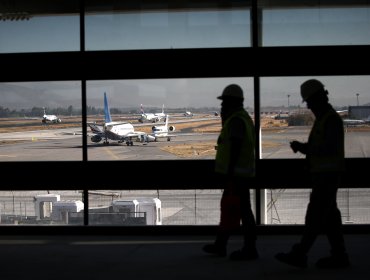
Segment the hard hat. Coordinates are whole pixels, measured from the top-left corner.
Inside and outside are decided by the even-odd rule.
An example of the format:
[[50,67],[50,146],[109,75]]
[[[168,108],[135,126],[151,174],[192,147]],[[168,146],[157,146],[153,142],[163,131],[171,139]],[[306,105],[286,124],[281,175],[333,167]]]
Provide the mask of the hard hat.
[[303,101],[304,102],[313,95],[320,92],[325,93],[324,85],[319,81],[315,79],[310,79],[301,84],[300,90],[301,88],[301,94]]
[[218,99],[222,100],[230,98],[232,98],[244,100],[243,93],[243,91],[239,85],[234,84],[230,84],[223,90],[222,95],[217,97]]

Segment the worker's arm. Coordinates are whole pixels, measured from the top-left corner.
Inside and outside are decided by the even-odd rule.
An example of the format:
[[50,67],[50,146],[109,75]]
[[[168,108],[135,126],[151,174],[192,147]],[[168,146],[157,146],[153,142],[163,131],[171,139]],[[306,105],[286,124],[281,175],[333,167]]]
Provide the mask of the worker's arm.
[[290,142],[290,146],[294,153],[299,152],[301,152],[303,154],[307,154],[308,146],[308,144],[307,143],[303,143],[298,141],[296,141],[295,140]]

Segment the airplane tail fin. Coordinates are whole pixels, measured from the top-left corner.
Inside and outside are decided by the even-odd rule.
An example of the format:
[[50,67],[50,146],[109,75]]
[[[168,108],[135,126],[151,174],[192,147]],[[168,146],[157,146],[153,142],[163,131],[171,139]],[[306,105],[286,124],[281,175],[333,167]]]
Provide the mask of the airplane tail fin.
[[145,115],[144,109],[143,108],[143,104],[140,104],[140,110],[143,115]]
[[104,92],[104,109],[105,119],[105,123],[113,122],[112,121],[112,119],[110,113],[110,109],[108,104],[107,95],[106,97],[106,92]]
[[166,117],[165,122],[165,126],[168,130],[169,115],[167,115],[169,114],[165,115],[165,119]]

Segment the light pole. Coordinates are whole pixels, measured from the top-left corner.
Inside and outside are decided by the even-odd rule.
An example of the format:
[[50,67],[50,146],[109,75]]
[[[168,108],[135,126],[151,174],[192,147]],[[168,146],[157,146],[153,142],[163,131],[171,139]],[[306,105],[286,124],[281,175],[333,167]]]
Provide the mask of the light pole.
[[356,93],[357,101],[357,106],[359,106],[359,93]]
[[287,94],[288,102],[288,113],[290,113],[290,101],[289,103],[290,94]]

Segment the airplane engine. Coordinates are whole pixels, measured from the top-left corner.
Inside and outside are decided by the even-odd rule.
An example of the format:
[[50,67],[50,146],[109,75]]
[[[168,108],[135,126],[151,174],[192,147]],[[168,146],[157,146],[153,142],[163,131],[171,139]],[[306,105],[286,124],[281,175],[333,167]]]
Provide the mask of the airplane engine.
[[175,131],[175,126],[170,126],[169,125],[168,130],[172,132]]
[[145,141],[148,142],[155,142],[156,141],[156,137],[155,137],[151,135],[146,135]]
[[153,142],[155,141],[155,137],[151,135],[145,134],[147,135],[140,135],[140,137],[138,137],[139,142],[144,143]]
[[95,143],[97,143],[101,141],[102,139],[103,138],[99,135],[94,135],[91,137],[91,141]]

